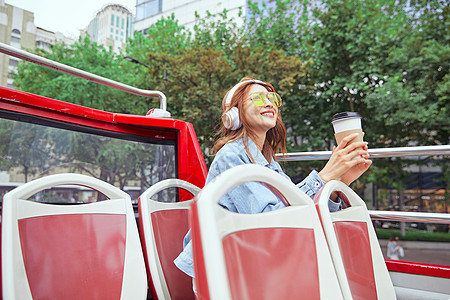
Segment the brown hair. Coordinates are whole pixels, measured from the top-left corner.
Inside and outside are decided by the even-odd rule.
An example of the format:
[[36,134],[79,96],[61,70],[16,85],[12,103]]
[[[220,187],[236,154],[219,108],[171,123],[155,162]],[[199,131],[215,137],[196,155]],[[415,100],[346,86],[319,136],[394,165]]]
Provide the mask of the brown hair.
[[[243,99],[246,99],[251,85],[255,84],[259,84],[263,86],[270,92],[275,92],[274,87],[269,83],[264,82],[264,84],[249,81],[238,87],[232,97],[229,105],[224,104],[227,96],[231,89],[225,95],[222,103],[223,115],[233,107],[237,107],[239,111],[239,117],[243,126],[236,130],[226,129],[221,121],[220,129],[215,136],[219,136],[213,147],[214,155],[227,143],[243,137],[243,141],[247,152],[254,163],[254,160],[248,148],[247,139],[251,138],[255,135],[254,131],[250,127],[244,113],[244,103]],[[276,125],[267,132],[265,141],[263,146],[262,153],[268,162],[270,163],[272,158],[275,159],[275,154],[279,152],[286,153],[286,130],[279,111],[276,122]],[[241,82],[255,79],[250,77],[245,77],[240,80]]]

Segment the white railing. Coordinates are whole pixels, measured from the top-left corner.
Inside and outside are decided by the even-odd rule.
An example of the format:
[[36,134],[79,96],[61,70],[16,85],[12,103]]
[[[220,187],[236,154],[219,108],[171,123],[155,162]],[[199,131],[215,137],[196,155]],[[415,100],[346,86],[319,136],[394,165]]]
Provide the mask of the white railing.
[[[444,224],[450,224],[450,214],[440,213],[407,212],[399,211],[382,211],[368,210],[372,220],[394,221],[411,222],[437,223]],[[432,156],[441,155],[446,156],[450,155],[450,145],[437,145],[435,146],[423,146],[407,147],[387,148],[369,149],[370,158],[405,157],[416,156]],[[297,161],[328,160],[331,155],[331,151],[317,151],[315,152],[301,152],[289,153],[284,155],[280,154],[278,156],[280,161],[284,161],[288,162]]]
[[[400,157],[415,156],[423,156],[446,155],[450,155],[450,145],[438,145],[434,146],[425,146],[405,147],[387,148],[369,149],[368,151],[371,159],[374,158]],[[322,160],[327,160],[330,158],[332,151],[318,151],[314,152],[298,152],[288,153],[284,155],[280,154],[276,154],[278,155],[280,161],[299,161]]]
[[395,211],[382,211],[368,210],[372,220],[394,221],[411,222],[435,223],[446,224],[450,224],[450,214],[440,213],[411,212]]

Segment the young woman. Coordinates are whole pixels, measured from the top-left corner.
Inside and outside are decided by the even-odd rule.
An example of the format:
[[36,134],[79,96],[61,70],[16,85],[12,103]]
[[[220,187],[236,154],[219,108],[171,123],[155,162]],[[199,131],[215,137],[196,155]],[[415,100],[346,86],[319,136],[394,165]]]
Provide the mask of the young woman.
[[[213,149],[216,154],[211,166],[206,180],[206,184],[226,170],[239,165],[253,163],[265,166],[289,179],[275,160],[275,154],[279,152],[286,152],[285,142],[286,132],[279,110],[282,100],[271,84],[261,81],[245,77],[225,95],[223,102],[223,112],[220,137],[216,142]],[[358,135],[354,134],[344,138],[340,145],[334,148],[330,159],[320,172],[313,171],[297,186],[304,192],[312,198],[326,182],[336,179],[340,180],[348,185],[355,180],[368,169],[371,164],[367,150],[367,142],[350,142]],[[265,185],[255,182],[250,182],[241,185],[228,192],[218,203],[228,210],[238,213],[252,214],[270,211],[285,207],[279,198]],[[189,231],[183,242],[184,250],[174,261],[177,267],[190,276],[194,278],[191,239]],[[333,194],[328,204],[330,211],[336,211],[340,209],[340,199]]]

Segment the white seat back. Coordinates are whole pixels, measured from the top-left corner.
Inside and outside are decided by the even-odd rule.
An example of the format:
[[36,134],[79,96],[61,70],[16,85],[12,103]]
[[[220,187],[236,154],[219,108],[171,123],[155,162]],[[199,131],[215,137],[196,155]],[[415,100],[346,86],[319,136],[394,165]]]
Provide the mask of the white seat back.
[[[395,292],[379,245],[378,240],[364,201],[352,190],[340,181],[331,181],[323,187],[321,192],[315,200],[318,205],[319,212],[334,264],[345,299],[395,299]],[[328,200],[332,192],[336,192],[351,206],[339,211],[330,213],[328,207]]]
[[[129,195],[109,184],[92,177],[78,174],[57,174],[38,179],[25,184],[6,194],[3,199],[2,222],[2,265],[3,299],[95,299],[99,298],[145,299],[147,292],[146,271],[134,214]],[[82,185],[98,191],[110,199],[88,204],[64,205],[54,205],[25,200],[38,192],[59,185]]]
[[149,285],[151,286],[152,296],[155,299],[193,299],[192,279],[181,271],[174,265],[173,261],[182,250],[182,239],[189,229],[188,212],[192,200],[173,203],[165,203],[152,200],[152,197],[161,191],[170,188],[181,188],[189,192],[194,196],[201,192],[199,188],[185,181],[177,179],[166,179],[155,184],[145,191],[139,198],[139,207],[141,235],[142,244],[145,246],[144,252],[147,264],[147,271],[149,275]]

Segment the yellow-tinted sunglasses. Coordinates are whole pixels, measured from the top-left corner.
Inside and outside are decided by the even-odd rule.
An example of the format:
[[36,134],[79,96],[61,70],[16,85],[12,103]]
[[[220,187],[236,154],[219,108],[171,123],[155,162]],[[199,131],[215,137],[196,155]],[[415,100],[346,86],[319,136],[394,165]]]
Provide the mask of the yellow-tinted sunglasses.
[[280,95],[274,92],[265,93],[263,92],[256,92],[252,94],[251,93],[250,97],[253,102],[256,106],[263,106],[267,98],[275,107],[280,107],[282,104],[282,100]]

